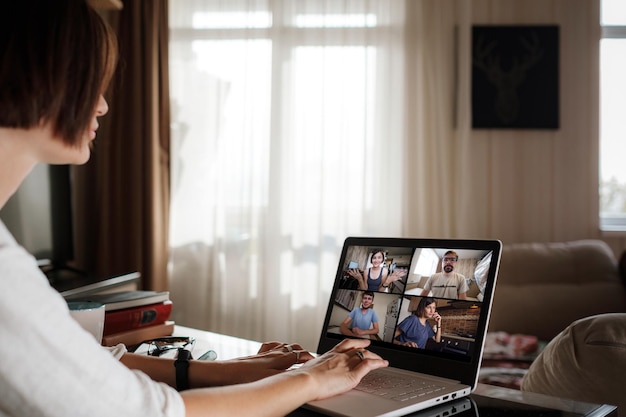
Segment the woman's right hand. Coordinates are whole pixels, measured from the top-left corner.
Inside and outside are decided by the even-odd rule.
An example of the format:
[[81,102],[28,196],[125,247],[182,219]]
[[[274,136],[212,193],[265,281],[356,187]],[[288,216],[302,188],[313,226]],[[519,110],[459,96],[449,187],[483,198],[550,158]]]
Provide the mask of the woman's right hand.
[[359,287],[359,289],[363,290],[367,290],[367,283],[362,272],[358,269],[354,268],[356,269],[351,269],[347,270],[347,273],[352,277],[357,280]]
[[328,352],[304,364],[298,369],[291,372],[303,372],[312,376],[315,382],[317,395],[315,399],[322,399],[334,396],[354,388],[367,373],[374,369],[388,366],[388,361],[384,360],[378,355],[365,349],[371,342],[366,339],[347,339],[341,342]]
[[363,278],[363,276],[360,270],[355,268],[356,269],[348,269],[347,272],[350,276],[356,279],[360,279],[359,280]]

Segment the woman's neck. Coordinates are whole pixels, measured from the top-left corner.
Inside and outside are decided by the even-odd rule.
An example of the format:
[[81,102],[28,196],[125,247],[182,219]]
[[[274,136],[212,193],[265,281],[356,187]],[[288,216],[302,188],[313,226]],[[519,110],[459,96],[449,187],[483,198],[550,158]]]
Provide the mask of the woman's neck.
[[19,136],[25,131],[18,129],[0,128],[0,209],[4,206],[9,199],[17,190],[24,179],[31,171],[36,164],[36,159],[30,157],[25,147],[20,146],[19,140],[28,140]]

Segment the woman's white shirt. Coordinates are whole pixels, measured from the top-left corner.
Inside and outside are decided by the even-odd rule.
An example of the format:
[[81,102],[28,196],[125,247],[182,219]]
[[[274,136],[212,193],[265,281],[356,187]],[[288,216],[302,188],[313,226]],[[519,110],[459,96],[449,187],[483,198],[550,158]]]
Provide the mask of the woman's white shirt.
[[184,416],[185,410],[182,398],[176,390],[165,384],[155,382],[142,372],[129,370],[117,360],[126,352],[122,345],[111,349],[99,346],[92,336],[81,328],[70,316],[66,302],[49,284],[47,279],[39,269],[34,258],[18,245],[1,221],[0,224],[0,416],[88,416],[92,417],[129,416]]

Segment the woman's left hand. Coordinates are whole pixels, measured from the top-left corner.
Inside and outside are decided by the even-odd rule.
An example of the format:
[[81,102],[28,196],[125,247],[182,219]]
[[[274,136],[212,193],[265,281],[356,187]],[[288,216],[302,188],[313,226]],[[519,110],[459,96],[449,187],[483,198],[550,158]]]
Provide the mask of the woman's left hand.
[[395,282],[401,280],[407,275],[407,271],[403,269],[399,269],[401,270],[395,269],[391,274],[389,278],[390,282]]
[[256,356],[280,353],[280,354],[284,356],[288,356],[295,355],[295,363],[303,363],[309,360],[315,358],[311,354],[300,345],[298,344],[289,344],[277,342],[267,342],[262,344]]
[[300,364],[308,361],[314,358],[307,350],[303,349],[301,345],[297,344],[288,344],[276,342],[269,342],[263,344],[256,355],[221,361],[223,369],[219,385],[226,385],[250,382],[283,372],[295,364]]

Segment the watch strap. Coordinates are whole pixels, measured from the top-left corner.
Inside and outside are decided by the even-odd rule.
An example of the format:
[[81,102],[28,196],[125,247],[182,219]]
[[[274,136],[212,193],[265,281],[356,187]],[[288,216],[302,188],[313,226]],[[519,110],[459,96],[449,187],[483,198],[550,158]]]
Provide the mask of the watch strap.
[[176,374],[176,387],[178,391],[189,389],[189,377],[188,375],[189,361],[192,357],[191,352],[183,348],[179,348],[177,358],[174,363],[175,370]]

